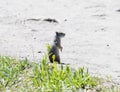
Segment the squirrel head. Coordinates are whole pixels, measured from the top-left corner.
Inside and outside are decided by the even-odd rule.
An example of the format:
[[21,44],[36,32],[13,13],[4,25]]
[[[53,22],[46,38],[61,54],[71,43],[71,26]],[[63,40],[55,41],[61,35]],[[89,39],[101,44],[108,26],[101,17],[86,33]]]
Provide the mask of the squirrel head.
[[56,32],[56,36],[61,38],[65,36],[65,33],[60,32]]

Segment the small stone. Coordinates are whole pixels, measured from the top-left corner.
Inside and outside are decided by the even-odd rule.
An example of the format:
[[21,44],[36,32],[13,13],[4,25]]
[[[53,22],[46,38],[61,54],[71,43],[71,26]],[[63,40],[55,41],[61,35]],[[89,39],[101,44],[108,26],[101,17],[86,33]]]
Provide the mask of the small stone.
[[67,19],[63,20],[66,21],[67,21]]
[[120,12],[120,9],[118,9],[117,12]]
[[43,53],[40,51],[38,51],[38,53]]
[[37,32],[39,30],[34,29],[30,30],[33,32]]

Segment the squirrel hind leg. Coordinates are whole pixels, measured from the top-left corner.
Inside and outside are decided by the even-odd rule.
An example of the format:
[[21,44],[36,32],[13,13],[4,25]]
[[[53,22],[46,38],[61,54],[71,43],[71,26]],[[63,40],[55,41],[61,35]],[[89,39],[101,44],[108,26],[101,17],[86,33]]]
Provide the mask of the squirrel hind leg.
[[55,60],[57,62],[58,62],[59,65],[60,63],[60,57],[58,55]]
[[55,55],[54,60],[53,57],[54,54],[50,54],[52,55],[49,55],[49,60],[52,64],[54,61],[57,62],[59,65],[60,63],[60,56],[59,55]]
[[52,55],[49,55],[49,60],[52,64],[53,62]]

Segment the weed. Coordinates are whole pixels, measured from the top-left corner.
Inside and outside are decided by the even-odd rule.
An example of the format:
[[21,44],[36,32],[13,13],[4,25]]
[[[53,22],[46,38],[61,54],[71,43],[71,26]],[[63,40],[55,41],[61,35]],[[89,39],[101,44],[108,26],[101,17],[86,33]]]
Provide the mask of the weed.
[[63,92],[63,90],[67,89],[71,89],[72,91],[72,89],[76,90],[81,88],[90,87],[90,88],[95,86],[97,85],[97,81],[92,77],[87,73],[89,72],[85,72],[84,68],[80,68],[76,71],[74,71],[67,65],[64,67],[62,64],[61,66],[55,63],[51,64],[48,64],[48,62],[46,57],[44,57],[41,63],[41,64],[35,66],[37,67],[34,67],[33,71],[33,75],[31,75],[31,79],[33,83],[33,86],[37,87],[38,89],[38,87],[43,91],[51,90],[51,92]]
[[17,62],[16,60],[10,57],[4,57],[0,56],[0,88],[1,90],[7,87],[7,86],[11,87],[13,85],[17,82],[19,73],[24,69],[25,69],[26,66],[27,68],[28,62],[27,64],[27,60]]

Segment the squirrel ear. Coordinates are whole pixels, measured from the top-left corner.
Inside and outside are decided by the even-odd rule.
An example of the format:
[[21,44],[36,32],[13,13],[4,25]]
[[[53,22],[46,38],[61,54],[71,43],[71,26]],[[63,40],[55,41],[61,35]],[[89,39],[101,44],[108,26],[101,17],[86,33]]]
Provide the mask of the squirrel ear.
[[56,32],[56,36],[58,33],[59,32]]

